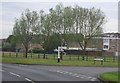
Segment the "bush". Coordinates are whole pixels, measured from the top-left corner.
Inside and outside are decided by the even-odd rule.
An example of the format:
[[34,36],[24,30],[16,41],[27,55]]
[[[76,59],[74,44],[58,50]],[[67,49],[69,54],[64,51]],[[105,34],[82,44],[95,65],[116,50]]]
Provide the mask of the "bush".
[[36,53],[44,53],[44,50],[43,49],[35,48],[31,50],[33,51],[31,52]]

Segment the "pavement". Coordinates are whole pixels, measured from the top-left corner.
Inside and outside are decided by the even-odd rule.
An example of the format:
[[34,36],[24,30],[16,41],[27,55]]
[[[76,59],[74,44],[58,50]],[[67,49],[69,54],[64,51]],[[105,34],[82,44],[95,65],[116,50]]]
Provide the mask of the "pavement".
[[36,81],[92,81],[90,82],[94,81],[98,81],[99,83],[99,79],[97,78],[100,73],[113,71],[117,71],[118,70],[117,66],[116,68],[114,67],[110,68],[112,67],[81,67],[65,66],[51,66],[35,65],[30,65],[14,64],[8,64],[4,63],[1,65],[0,66],[2,66],[2,70],[1,68],[0,71],[2,74],[2,81],[22,81],[32,83],[36,83]]

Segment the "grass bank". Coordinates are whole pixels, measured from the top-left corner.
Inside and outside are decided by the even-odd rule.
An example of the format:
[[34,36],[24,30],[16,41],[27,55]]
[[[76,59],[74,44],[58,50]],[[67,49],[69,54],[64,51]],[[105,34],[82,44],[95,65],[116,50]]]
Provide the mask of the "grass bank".
[[120,72],[116,71],[117,72],[113,71],[115,72],[107,72],[103,73],[98,77],[101,79],[108,82],[109,83],[120,83],[119,76],[120,76]]
[[95,65],[93,61],[86,61],[78,60],[80,61],[76,60],[61,60],[60,64],[59,62],[58,64],[57,60],[48,59],[44,59],[32,58],[22,58],[8,57],[4,57],[3,59],[2,57],[2,62],[9,63],[25,64],[38,64],[53,65],[64,65],[77,66],[106,66],[113,67],[117,67],[117,62],[112,63],[114,62],[104,62],[103,65],[100,64],[102,63],[98,61],[98,63],[97,61]]
[[118,61],[116,58],[114,62],[113,63],[113,58],[111,57],[106,57],[106,61],[103,62],[103,64],[102,66],[100,61],[96,61],[95,65],[94,62],[94,56],[90,56],[88,57],[88,61],[84,61],[82,60],[82,56],[79,56],[79,61],[78,59],[78,55],[63,55],[63,61],[62,59],[60,63],[57,62],[57,54],[45,54],[47,55],[47,59],[43,59],[43,54],[32,54],[32,58],[30,53],[28,56],[28,58],[24,58],[22,53],[19,53],[16,58],[16,53],[11,53],[5,52],[4,55],[4,57],[2,57],[2,62],[6,63],[10,63],[23,64],[36,64],[51,65],[63,65],[78,66],[97,66],[112,67],[118,67]]

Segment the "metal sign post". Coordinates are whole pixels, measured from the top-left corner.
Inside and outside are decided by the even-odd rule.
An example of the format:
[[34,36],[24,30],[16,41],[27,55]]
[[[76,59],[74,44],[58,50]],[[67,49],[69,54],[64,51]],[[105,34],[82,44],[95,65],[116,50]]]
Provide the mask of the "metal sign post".
[[58,64],[60,61],[60,47],[58,45]]
[[61,58],[60,57],[61,55],[59,54],[65,50],[63,49],[67,49],[67,47],[58,46],[58,51],[57,49],[58,53],[58,63],[59,63]]

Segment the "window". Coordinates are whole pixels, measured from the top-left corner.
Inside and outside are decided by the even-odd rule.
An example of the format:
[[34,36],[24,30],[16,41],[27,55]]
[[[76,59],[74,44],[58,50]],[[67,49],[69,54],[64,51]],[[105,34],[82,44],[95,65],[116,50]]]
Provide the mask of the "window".
[[108,49],[108,45],[104,45],[104,49]]
[[109,41],[111,40],[107,39],[103,39],[103,50],[109,50]]
[[112,48],[115,48],[115,45],[112,45]]
[[104,39],[103,42],[104,43],[108,43],[109,42],[108,39]]

